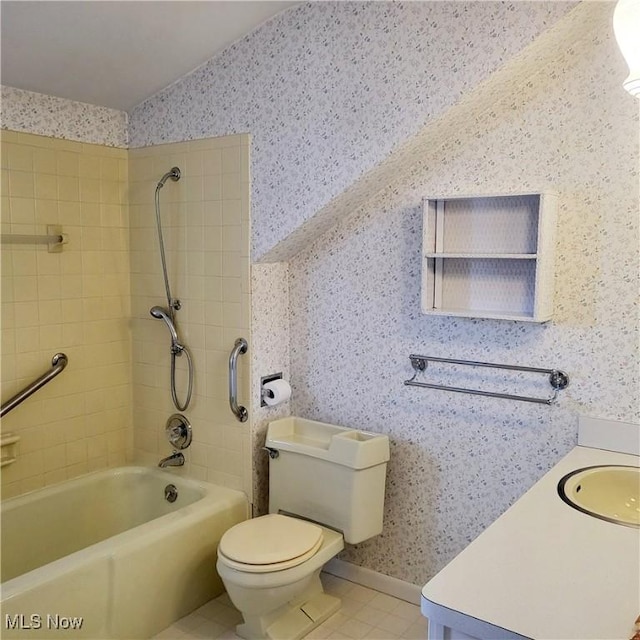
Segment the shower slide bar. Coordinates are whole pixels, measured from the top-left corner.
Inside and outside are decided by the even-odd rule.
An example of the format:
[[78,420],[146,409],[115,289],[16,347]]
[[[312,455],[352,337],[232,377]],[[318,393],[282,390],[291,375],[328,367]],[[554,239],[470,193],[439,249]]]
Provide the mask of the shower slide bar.
[[229,404],[231,409],[238,421],[243,422],[247,421],[248,417],[248,410],[243,406],[238,405],[237,398],[237,360],[239,355],[247,353],[248,347],[248,342],[241,337],[236,340],[229,357]]
[[13,397],[1,405],[0,410],[0,417],[5,415],[49,382],[64,370],[68,363],[68,357],[63,353],[58,353],[53,356],[51,363],[53,368],[46,372]]
[[68,242],[67,234],[62,233],[62,229],[60,225],[47,225],[47,234],[37,234],[33,235],[27,234],[0,234],[0,242],[3,244],[47,244],[49,252],[61,252],[64,244]]
[[[411,354],[409,357],[413,368],[415,372],[412,378],[404,382],[405,385],[444,390],[454,392],[492,397],[551,405],[556,402],[559,391],[565,389],[569,383],[569,376],[562,370],[500,364],[435,357]],[[516,371],[539,373],[548,375],[550,385],[554,391],[550,398],[540,398],[473,389],[464,388],[421,382],[416,379],[418,373],[423,371],[427,368],[428,362],[436,362],[468,366],[493,368]]]

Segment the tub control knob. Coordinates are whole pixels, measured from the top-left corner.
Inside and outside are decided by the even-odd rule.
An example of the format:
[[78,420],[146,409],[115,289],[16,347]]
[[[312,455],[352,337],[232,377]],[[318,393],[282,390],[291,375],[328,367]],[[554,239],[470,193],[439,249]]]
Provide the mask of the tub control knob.
[[176,413],[169,418],[166,424],[165,431],[168,441],[175,449],[182,450],[187,448],[191,444],[192,438],[192,429],[190,423],[184,415]]

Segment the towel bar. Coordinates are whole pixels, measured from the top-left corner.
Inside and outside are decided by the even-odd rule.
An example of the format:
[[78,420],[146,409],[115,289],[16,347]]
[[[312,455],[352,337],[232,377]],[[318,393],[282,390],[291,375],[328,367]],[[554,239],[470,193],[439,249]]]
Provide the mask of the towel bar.
[[[557,369],[549,369],[514,365],[510,365],[427,356],[411,354],[409,357],[413,368],[415,372],[412,378],[404,382],[405,385],[444,390],[453,392],[470,394],[537,403],[551,405],[555,403],[559,392],[567,387],[569,383],[569,377],[565,372]],[[458,387],[416,381],[416,376],[427,368],[428,362],[438,362],[452,364],[494,368],[517,371],[540,373],[548,375],[550,385],[554,391],[552,396],[548,398],[540,398]]]
[[47,234],[5,234],[7,233],[0,234],[0,242],[3,244],[47,244],[49,253],[58,253],[62,251],[63,245],[68,243],[68,238],[67,234],[63,233],[61,225],[47,225]]

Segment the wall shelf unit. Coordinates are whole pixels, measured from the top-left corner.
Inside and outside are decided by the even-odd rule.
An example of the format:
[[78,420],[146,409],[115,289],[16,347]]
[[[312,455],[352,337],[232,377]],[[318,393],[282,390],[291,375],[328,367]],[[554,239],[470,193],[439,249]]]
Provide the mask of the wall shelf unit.
[[423,211],[422,310],[424,314],[539,322],[551,320],[553,309],[553,275],[557,197],[553,192],[537,193],[479,196],[463,196],[428,198],[424,200]]

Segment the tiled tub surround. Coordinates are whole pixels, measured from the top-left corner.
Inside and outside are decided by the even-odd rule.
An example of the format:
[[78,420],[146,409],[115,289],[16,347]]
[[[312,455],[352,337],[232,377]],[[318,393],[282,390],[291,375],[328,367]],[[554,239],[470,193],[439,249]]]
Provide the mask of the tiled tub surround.
[[[502,117],[470,139],[465,146],[441,149],[441,162],[431,163],[431,150],[424,149],[427,160],[290,262],[291,373],[294,389],[292,408],[296,415],[387,433],[392,440],[384,530],[380,537],[346,551],[342,558],[413,583],[423,583],[457,554],[576,443],[578,413],[611,416],[621,420],[636,421],[638,409],[638,105],[620,86],[625,70],[613,38],[601,31],[585,40],[567,67],[562,60],[530,78],[526,91],[494,107]],[[420,314],[421,199],[432,194],[519,192],[554,188],[560,195],[555,286],[554,322],[534,327],[515,322],[429,317]],[[555,408],[402,386],[412,373],[409,353],[565,369],[572,379]],[[486,376],[459,372],[456,386],[481,386]],[[528,382],[516,373],[510,392],[529,394]],[[537,393],[548,388],[543,379]]]
[[[239,423],[230,411],[228,401],[228,358],[235,341],[240,335],[250,341],[249,220],[249,135],[237,135],[130,150],[130,190],[134,419],[135,455],[152,465],[172,451],[163,431],[168,417],[175,412],[170,395],[170,340],[166,325],[150,316],[149,310],[153,305],[167,306],[158,243],[154,204],[155,187],[161,176],[175,165],[181,169],[182,177],[177,183],[169,180],[160,192],[160,206],[168,272],[172,295],[181,300],[182,308],[175,313],[179,336],[192,354],[195,370],[194,390],[190,406],[184,412],[193,427],[193,443],[184,453],[187,461],[184,471],[188,476],[251,493],[250,422]],[[249,400],[250,354],[239,358],[239,403],[247,405]],[[177,361],[178,399],[184,400],[186,383],[186,359],[180,356]]]
[[2,130],[0,139],[2,154],[2,233],[45,234],[47,224],[60,224],[69,241],[61,253],[48,253],[46,245],[2,244],[2,398],[7,399],[49,369],[53,354],[65,351],[70,362],[61,375],[2,419],[2,430],[16,433],[20,438],[17,461],[2,469],[2,497],[13,496],[103,467],[121,465],[129,459],[132,445],[129,309],[129,250],[127,193],[127,152],[123,150]]
[[[194,355],[196,379],[193,401],[186,413],[194,429],[194,443],[187,453],[187,472],[195,477],[251,493],[249,424],[237,423],[228,409],[226,358],[237,336],[249,337],[249,137],[241,135],[128,151],[4,130],[2,134],[2,233],[44,233],[47,224],[60,224],[70,240],[61,254],[50,254],[44,245],[2,245],[2,398],[8,398],[49,368],[53,354],[63,350],[71,363],[57,379],[3,419],[3,429],[20,435],[17,462],[3,469],[3,496],[12,496],[106,466],[120,465],[132,458],[135,432],[136,456],[152,464],[171,452],[163,432],[167,418],[174,412],[169,393],[169,338],[164,324],[148,316],[151,305],[165,305],[152,196],[158,179],[176,163],[184,173],[180,183],[169,182],[161,192],[161,209],[172,292],[184,302],[177,321],[181,336]],[[249,405],[250,357],[240,359],[240,401]],[[184,359],[178,359],[178,382],[184,382]],[[129,225],[128,192],[133,196]],[[180,385],[178,396],[184,399],[184,388]]]

